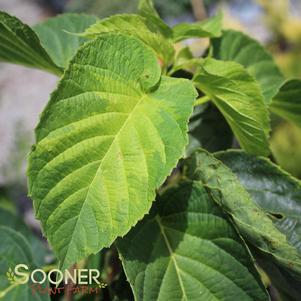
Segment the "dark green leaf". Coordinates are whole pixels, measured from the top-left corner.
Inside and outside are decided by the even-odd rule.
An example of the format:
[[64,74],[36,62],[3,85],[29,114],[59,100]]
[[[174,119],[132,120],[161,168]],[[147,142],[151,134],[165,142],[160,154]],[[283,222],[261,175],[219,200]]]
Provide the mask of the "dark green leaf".
[[[46,301],[50,300],[48,293],[42,295],[39,291],[33,294],[31,288],[32,282],[30,282],[23,284],[10,283],[8,279],[6,274],[11,268],[12,272],[17,264],[26,264],[31,269],[35,268],[34,258],[29,243],[24,236],[13,230],[9,228],[4,226],[0,226],[0,235],[1,239],[0,250],[0,297],[1,301],[21,301],[25,300],[42,301]],[[44,286],[48,285],[46,281]]]
[[301,252],[301,186],[300,181],[294,178],[274,164],[265,158],[252,156],[240,151],[229,151],[216,154],[216,157],[231,169],[236,175],[244,187],[250,194],[252,198],[271,218],[278,229],[287,236],[289,243],[296,247]]
[[244,239],[260,252],[270,257],[271,260],[282,268],[288,271],[297,278],[301,279],[301,256],[296,248],[290,244],[285,234],[278,230],[272,221],[258,205],[253,201],[248,193],[240,183],[238,179],[231,171],[228,167],[208,153],[200,149],[195,155],[186,161],[187,167],[187,175],[196,181],[200,181],[205,187],[216,203],[220,205],[232,218]]
[[178,187],[167,190],[155,204],[150,214],[132,230],[125,238],[119,239],[117,243],[128,280],[129,280],[137,301],[174,300],[269,300],[247,249],[234,228],[208,194],[201,182],[182,182]]
[[31,246],[31,248],[35,256],[34,260],[37,265],[44,265],[46,262],[46,256],[50,254],[51,253],[47,250],[46,243],[44,244],[36,235],[35,236],[23,221],[22,221],[21,217],[14,214],[4,209],[0,208],[0,226],[5,226],[11,228],[16,231],[19,232],[26,237]]
[[233,140],[233,135],[231,130],[223,116],[216,108],[213,104],[206,104],[202,106],[196,106],[193,114],[190,119],[189,128],[189,143],[187,147],[187,154],[191,154],[195,150],[200,147],[204,148],[210,152],[214,152],[231,148]]
[[52,60],[42,46],[37,36],[31,28],[16,18],[4,12],[0,12],[0,61],[24,65],[30,67],[37,68],[51,72],[55,74],[60,75],[62,71]]

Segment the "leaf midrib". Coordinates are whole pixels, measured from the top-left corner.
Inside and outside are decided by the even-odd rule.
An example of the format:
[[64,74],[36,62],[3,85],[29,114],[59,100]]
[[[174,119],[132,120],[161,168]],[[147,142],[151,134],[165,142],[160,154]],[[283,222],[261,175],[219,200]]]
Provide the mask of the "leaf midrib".
[[[105,160],[107,155],[110,151],[116,140],[117,140],[120,133],[126,125],[131,118],[131,117],[139,106],[143,101],[145,97],[149,97],[148,96],[147,94],[142,94],[140,99],[133,108],[133,109],[129,114],[128,116],[119,130],[116,134],[109,147],[106,153],[102,159],[100,164],[97,170],[96,171],[95,175],[91,181],[91,183],[88,187],[87,193],[82,205],[77,219],[75,224],[73,233],[72,233],[70,241],[68,245],[67,250],[61,265],[63,268],[65,259],[66,258],[73,240],[74,234],[78,225],[78,222],[80,218],[86,203],[88,199],[89,192],[92,185],[98,174],[101,169],[102,165]],[[111,218],[109,219],[110,221],[110,228],[111,232],[113,227],[112,216],[111,205],[109,201],[108,203],[108,210],[109,208]]]
[[174,264],[179,281],[181,290],[182,290],[183,295],[181,300],[188,300],[185,290],[183,282],[180,274],[180,270],[174,257],[173,251],[170,244],[166,234],[164,230],[164,228],[158,215],[155,218],[155,220],[158,224],[165,243],[170,254],[170,257]]

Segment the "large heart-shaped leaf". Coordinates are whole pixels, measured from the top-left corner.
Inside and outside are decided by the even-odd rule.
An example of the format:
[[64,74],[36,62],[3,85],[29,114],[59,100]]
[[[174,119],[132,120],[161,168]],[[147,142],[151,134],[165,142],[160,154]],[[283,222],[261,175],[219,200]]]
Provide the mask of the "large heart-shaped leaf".
[[176,42],[191,38],[196,38],[215,37],[219,37],[221,34],[223,15],[221,13],[217,14],[217,15],[200,22],[192,23],[181,23],[173,27],[173,38],[175,42]]
[[41,220],[46,234],[64,267],[68,266],[92,253],[97,253],[101,248],[109,246],[117,237],[126,234],[133,225],[147,213],[155,196],[155,189],[159,187],[183,154],[187,139],[187,124],[197,92],[189,80],[161,77],[160,66],[153,51],[139,40],[133,37],[113,34],[106,34],[84,45],[75,56],[45,110],[36,131],[37,143],[32,150],[29,161],[29,189],[34,202],[37,217]]
[[117,244],[127,277],[132,287],[136,300],[150,301],[155,300],[205,300],[268,300],[267,295],[247,250],[244,244],[233,227],[207,192],[205,187],[199,182],[187,182],[182,183],[177,187],[166,191],[160,199],[155,203],[150,215],[145,218],[124,238],[118,240]]
[[228,122],[241,146],[243,148],[250,153],[264,155],[269,153],[268,137],[269,131],[269,121],[268,112],[264,104],[263,97],[260,91],[258,84],[240,64],[233,62],[225,62],[212,59],[207,59],[201,62],[199,71],[196,74],[194,79],[198,87],[211,98]]
[[172,61],[174,54],[174,49],[172,44],[167,37],[162,34],[162,30],[160,26],[158,26],[157,22],[153,22],[152,19],[148,19],[140,15],[130,14],[122,14],[110,17],[97,22],[88,28],[80,35],[86,37],[94,38],[102,34],[116,32],[134,36],[140,39],[149,46],[156,52],[159,57],[166,65]]
[[294,123],[301,128],[301,80],[297,79],[293,79],[288,81],[283,85],[278,93],[274,98],[272,102],[270,107],[272,111],[285,119]]
[[16,265],[21,264],[25,264],[31,269],[35,268],[35,265],[32,251],[28,242],[23,235],[5,226],[0,226],[0,235],[1,239],[0,250],[0,297],[1,301],[18,301],[22,300],[45,301],[50,300],[47,290],[47,281],[40,287],[46,292],[42,293],[40,290],[33,291],[31,287],[34,283],[30,282],[23,284],[19,284],[13,277],[12,273]]
[[246,67],[249,73],[257,79],[261,87],[265,99],[265,103],[269,103],[280,87],[284,80],[284,78],[274,61],[272,55],[267,52],[266,49],[255,40],[245,34],[244,33],[232,30],[225,30],[220,38],[214,39],[212,41],[214,57],[225,61],[234,61]]
[[31,28],[16,18],[4,12],[0,12],[0,61],[25,65],[25,66],[37,68],[51,72],[58,75],[62,74],[62,70],[57,66],[55,64],[42,46],[37,36]]
[[247,191],[243,187],[236,176],[231,171],[228,167],[208,153],[200,149],[195,155],[186,161],[187,176],[202,183],[206,186],[208,192],[212,197],[232,218],[242,235],[253,247],[264,255],[268,255],[272,261],[282,268],[291,273],[296,278],[301,279],[301,256],[296,248],[290,244],[285,234],[281,233],[276,227],[268,216],[256,204],[251,198]]
[[97,21],[97,17],[81,14],[63,14],[47,20],[34,26],[33,29],[37,34],[40,39],[41,43],[47,51],[53,60],[57,65],[62,67],[66,67],[68,63],[73,56],[80,45],[84,43],[86,39],[70,33],[82,32],[83,31]]
[[300,181],[294,178],[274,164],[265,158],[252,156],[240,151],[229,151],[216,153],[216,157],[231,169],[237,176],[240,181],[256,202],[266,213],[270,215],[277,228],[287,236],[289,242],[297,248],[301,252],[301,186]]

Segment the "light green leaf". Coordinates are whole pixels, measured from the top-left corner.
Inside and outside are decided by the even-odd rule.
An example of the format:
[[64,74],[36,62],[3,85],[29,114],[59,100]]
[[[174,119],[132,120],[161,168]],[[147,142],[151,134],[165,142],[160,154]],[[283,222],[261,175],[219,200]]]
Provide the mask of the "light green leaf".
[[288,81],[281,87],[279,92],[274,98],[270,107],[271,110],[275,113],[287,120],[294,123],[299,127],[301,127],[301,80],[297,79],[293,79]]
[[252,198],[271,218],[278,229],[286,235],[290,244],[296,247],[301,252],[301,186],[300,181],[291,176],[269,160],[265,158],[252,156],[240,151],[229,151],[216,153],[216,157],[231,169],[237,176],[241,183],[250,194]]
[[219,37],[221,34],[222,25],[223,17],[222,13],[217,14],[217,15],[207,19],[201,22],[191,23],[181,23],[173,27],[173,38],[175,42],[178,42],[187,39],[192,38]]
[[32,27],[40,39],[41,43],[47,51],[53,60],[57,65],[62,67],[66,67],[71,58],[73,57],[76,51],[79,47],[82,44],[87,40],[71,33],[81,32],[93,24],[98,20],[95,16],[91,16],[82,14],[64,14],[47,20]]
[[194,79],[198,87],[206,94],[210,97],[226,119],[240,144],[243,149],[252,154],[265,155],[269,154],[268,137],[270,128],[269,125],[269,118],[267,109],[264,104],[263,97],[260,91],[258,84],[240,64],[233,62],[225,62],[212,59],[206,59],[201,63],[199,71],[196,74]]
[[48,71],[58,75],[62,74],[62,71],[51,59],[41,44],[37,36],[29,26],[23,23],[18,19],[4,12],[0,12],[0,61],[24,65],[30,67],[36,68]]
[[153,2],[150,0],[140,0],[139,3],[138,11],[139,15],[143,16],[156,26],[156,31],[159,30],[162,35],[166,38],[168,39],[172,38],[173,33],[172,30],[160,17],[154,6]]
[[245,34],[244,33],[232,30],[223,31],[221,38],[212,39],[213,53],[214,57],[226,61],[234,61],[246,67],[249,73],[256,78],[260,85],[266,104],[270,103],[271,99],[277,92],[284,80],[284,78],[279,69],[275,63],[273,58],[260,43]]
[[139,40],[133,37],[113,34],[106,34],[84,45],[71,62],[69,67],[43,113],[36,131],[37,144],[33,147],[29,161],[29,189],[32,196],[37,217],[42,221],[44,231],[58,256],[63,267],[67,267],[92,253],[96,253],[104,247],[108,247],[117,237],[125,235],[133,225],[147,213],[155,196],[155,189],[160,186],[184,153],[184,149],[187,142],[187,124],[197,92],[189,80],[161,77],[160,67],[154,52]]
[[[45,301],[50,300],[48,293],[44,294],[37,292],[33,294],[31,287],[33,284],[31,281],[25,284],[11,283],[8,278],[7,271],[13,272],[16,265],[19,264],[26,264],[31,269],[35,268],[34,258],[29,244],[25,237],[13,230],[9,228],[4,226],[0,226],[0,235],[1,239],[0,250],[0,301],[18,301],[22,300]],[[46,280],[45,284],[42,284],[42,288],[46,290],[47,282]]]
[[272,221],[256,204],[240,183],[238,179],[231,171],[228,167],[208,153],[200,149],[193,157],[187,160],[187,175],[196,181],[200,181],[206,187],[208,192],[217,203],[231,216],[239,231],[246,241],[250,243],[256,250],[264,255],[269,257],[272,261],[285,270],[290,272],[297,279],[301,279],[301,257],[296,248],[290,244],[285,234],[281,233],[274,225]]
[[181,182],[178,187],[167,190],[159,200],[155,203],[150,215],[146,217],[124,238],[118,240],[117,244],[127,277],[132,287],[136,300],[150,301],[155,300],[196,300],[200,301],[217,300],[269,300],[247,249],[235,230],[200,182]]
[[160,27],[150,19],[148,19],[142,16],[133,14],[122,14],[120,15],[116,15],[102,20],[96,23],[87,29],[80,35],[86,37],[94,38],[102,34],[107,33],[120,33],[137,37],[154,50],[162,61],[167,65],[173,60],[174,54],[174,49],[172,43],[163,35]]
[[150,15],[157,17],[159,17],[159,15],[154,6],[154,4],[152,0],[139,0],[138,9],[140,14],[149,16]]

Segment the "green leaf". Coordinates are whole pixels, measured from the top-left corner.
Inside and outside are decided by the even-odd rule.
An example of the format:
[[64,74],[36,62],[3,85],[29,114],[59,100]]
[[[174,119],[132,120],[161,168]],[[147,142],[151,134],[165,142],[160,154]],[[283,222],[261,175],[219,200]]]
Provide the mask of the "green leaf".
[[154,4],[152,0],[139,0],[138,9],[140,14],[147,16],[151,15],[157,17],[159,17],[159,15],[154,6]]
[[[34,293],[33,295],[31,287],[34,283],[30,282],[25,284],[11,283],[9,281],[7,272],[10,271],[11,280],[15,274],[12,274],[14,269],[17,264],[26,264],[30,269],[35,268],[34,258],[29,244],[25,237],[10,228],[4,226],[0,226],[0,235],[1,239],[0,250],[0,297],[1,301],[18,301],[23,300],[44,301],[51,300],[47,293],[43,294],[39,292]],[[42,285],[43,289],[46,289],[47,282]]]
[[187,169],[187,176],[204,184],[214,201],[218,204],[230,215],[244,239],[252,245],[256,250],[269,258],[280,267],[294,275],[295,278],[301,279],[301,256],[295,247],[290,244],[286,236],[277,229],[270,218],[260,209],[240,183],[237,177],[231,171],[228,167],[208,153],[200,149],[194,156],[186,161]]
[[209,151],[210,152],[214,152],[224,150],[231,148],[233,140],[233,135],[231,130],[223,116],[216,108],[213,104],[206,104],[202,106],[196,106],[193,114],[190,119],[189,126],[189,142],[186,153],[190,154],[198,148],[201,147]]
[[244,33],[232,30],[223,31],[221,38],[213,39],[212,38],[213,54],[215,58],[226,61],[234,61],[244,66],[252,76],[254,76],[259,83],[265,99],[265,103],[268,104],[276,93],[284,81],[284,77],[275,63],[271,54],[269,54],[261,44]]
[[173,38],[175,42],[178,42],[187,39],[192,38],[219,37],[221,34],[222,25],[223,17],[222,13],[217,14],[217,15],[207,19],[201,22],[191,23],[181,23],[173,27]]
[[241,183],[250,194],[252,198],[271,218],[278,229],[285,234],[289,242],[301,252],[301,186],[300,181],[291,176],[269,160],[265,158],[252,156],[240,151],[229,151],[216,153],[216,157],[231,169],[237,176]]
[[47,20],[32,27],[40,39],[41,43],[47,51],[55,63],[59,66],[65,68],[70,60],[74,55],[79,46],[83,44],[87,40],[71,33],[81,32],[93,24],[98,20],[95,16],[91,16],[82,14],[64,14]]
[[24,222],[23,222],[21,217],[14,214],[5,209],[1,208],[0,209],[0,226],[5,226],[10,228],[16,231],[25,236],[28,241],[30,244],[32,250],[35,255],[34,259],[36,264],[40,266],[46,264],[46,256],[49,256],[50,254],[46,247],[40,239],[35,235],[34,235]]
[[87,29],[81,35],[81,36],[93,38],[105,33],[120,33],[133,36],[138,38],[143,41],[146,45],[150,46],[157,54],[162,61],[167,65],[173,60],[174,54],[174,49],[172,43],[162,34],[161,27],[152,21],[152,19],[148,19],[142,16],[133,14],[123,14],[119,15],[116,15],[102,20],[96,23]]
[[178,187],[167,190],[159,200],[155,203],[150,215],[146,217],[124,238],[118,239],[117,244],[127,277],[132,287],[136,300],[146,301],[159,300],[268,300],[267,295],[247,249],[237,233],[220,209],[212,200],[202,183],[186,181],[181,183]]
[[[271,218],[274,224],[281,232],[285,234],[290,244],[296,247],[301,255],[301,186],[300,181],[294,178],[274,164],[265,158],[252,156],[240,151],[219,152],[215,156],[231,169],[237,176],[241,183],[250,194],[252,198]],[[267,258],[263,258],[260,263],[272,279],[273,283],[277,284],[281,290],[285,289],[287,294],[297,297],[297,290],[301,295],[301,282],[284,270],[278,267]]]
[[171,28],[161,19],[153,4],[154,3],[150,0],[141,0],[139,1],[139,5],[138,14],[142,16],[149,20],[154,25],[156,25],[156,31],[159,30],[159,31],[166,39],[172,38],[173,33]]
[[62,71],[51,59],[41,44],[37,36],[34,32],[28,25],[24,24],[18,19],[4,12],[0,12],[0,61],[24,65],[30,67],[36,68],[48,71],[58,75],[62,74]]
[[160,67],[154,52],[139,40],[133,37],[114,34],[107,34],[85,44],[75,56],[42,115],[36,131],[37,144],[33,148],[29,160],[29,187],[37,216],[42,222],[45,233],[58,256],[63,267],[67,267],[92,253],[96,253],[104,247],[108,247],[118,236],[125,235],[133,225],[147,213],[155,196],[155,189],[161,185],[183,154],[187,139],[187,124],[197,92],[189,80],[161,77]]
[[293,79],[288,81],[281,87],[279,92],[274,98],[271,104],[270,109],[275,113],[287,120],[294,123],[299,127],[301,127],[301,80],[297,79]]
[[252,154],[265,155],[269,154],[268,137],[270,128],[269,125],[269,118],[267,109],[264,104],[263,98],[257,83],[242,66],[234,62],[225,62],[212,59],[206,59],[200,65],[200,69],[196,74],[194,79],[198,87],[206,94],[210,97],[226,119],[243,149]]

